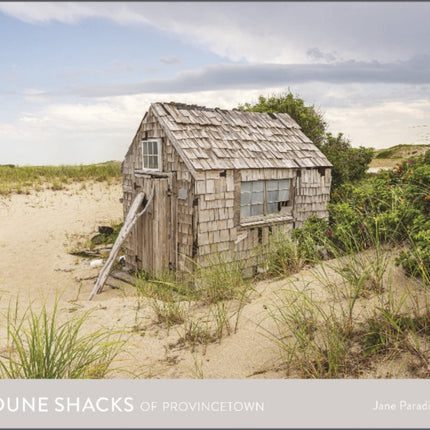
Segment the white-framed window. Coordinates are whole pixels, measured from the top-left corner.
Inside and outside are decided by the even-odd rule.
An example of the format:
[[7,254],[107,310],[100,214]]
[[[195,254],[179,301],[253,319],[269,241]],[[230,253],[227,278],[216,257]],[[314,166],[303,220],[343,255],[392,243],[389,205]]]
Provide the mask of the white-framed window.
[[241,200],[240,204],[241,208],[241,218],[245,218],[270,215],[280,213],[283,207],[288,206],[290,198],[290,179],[280,179],[278,180],[242,181],[241,184]]
[[143,169],[146,170],[161,170],[161,146],[159,140],[151,139],[153,140],[146,140],[142,141],[142,147]]

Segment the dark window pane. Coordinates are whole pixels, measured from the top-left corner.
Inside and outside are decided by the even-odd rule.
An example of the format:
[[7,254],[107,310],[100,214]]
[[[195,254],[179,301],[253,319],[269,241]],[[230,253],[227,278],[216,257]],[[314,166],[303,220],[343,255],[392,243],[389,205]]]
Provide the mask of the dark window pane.
[[267,181],[267,190],[275,190],[279,189],[279,185],[277,180],[269,180],[271,181]]
[[252,184],[252,191],[255,192],[263,191],[264,187],[263,181],[254,181]]
[[277,213],[279,212],[278,207],[278,203],[268,203],[267,206],[267,213],[270,214]]
[[252,188],[252,183],[248,181],[241,183],[241,192],[251,192]]
[[263,191],[259,192],[253,192],[252,195],[252,202],[253,204],[260,203],[262,204],[264,201],[264,195]]
[[262,204],[260,205],[252,205],[251,208],[251,216],[259,216],[263,215],[263,206]]
[[241,209],[241,217],[244,218],[250,217],[251,212],[250,211],[250,206],[242,206]]
[[156,169],[158,168],[157,157],[155,156],[150,156],[150,168],[152,169]]
[[277,191],[268,191],[267,194],[267,202],[270,203],[279,201],[278,196],[279,196],[279,192]]

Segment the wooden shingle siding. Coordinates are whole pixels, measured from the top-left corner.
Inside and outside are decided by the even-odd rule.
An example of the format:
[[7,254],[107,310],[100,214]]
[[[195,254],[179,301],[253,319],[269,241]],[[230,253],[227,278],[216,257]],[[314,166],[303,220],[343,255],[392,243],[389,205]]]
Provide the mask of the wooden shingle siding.
[[[156,275],[166,270],[175,270],[179,273],[193,270],[194,263],[206,265],[221,253],[225,258],[240,260],[246,269],[244,275],[251,275],[261,269],[264,259],[261,253],[262,245],[268,241],[272,231],[280,230],[289,233],[293,227],[300,227],[312,213],[326,218],[331,185],[330,162],[301,131],[299,126],[286,114],[268,114],[223,110],[169,103],[153,103],[140,125],[122,165],[124,215],[126,215],[137,192],[143,189],[148,194],[154,185],[157,194],[153,201],[154,207],[149,209],[125,242],[127,269],[144,270]],[[266,216],[241,219],[241,183],[248,181],[265,181],[288,179],[290,199],[276,213],[268,212]],[[161,172],[143,170],[142,143],[145,138],[157,140],[161,146]]]
[[331,172],[329,168],[325,168],[323,176],[317,169],[305,169],[301,170],[300,177],[297,178],[297,184],[295,202],[295,211],[294,215],[296,220],[295,227],[301,227],[306,219],[311,215],[315,214],[322,218],[328,218],[328,213],[326,207],[330,197]]

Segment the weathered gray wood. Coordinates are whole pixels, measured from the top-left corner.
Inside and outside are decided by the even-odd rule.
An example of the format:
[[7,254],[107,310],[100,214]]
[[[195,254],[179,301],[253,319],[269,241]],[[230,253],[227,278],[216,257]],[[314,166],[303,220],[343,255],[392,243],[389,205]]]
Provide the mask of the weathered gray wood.
[[[194,167],[185,155],[182,148],[180,146],[175,137],[168,127],[163,127],[163,128],[170,141],[181,156],[182,161],[184,162],[192,175],[194,176],[196,175]],[[165,123],[164,118],[160,116],[158,111],[154,108],[154,114],[162,125],[166,124]]]
[[148,208],[152,200],[154,194],[153,191],[145,207],[142,211],[138,212],[139,207],[142,203],[145,196],[145,192],[139,192],[133,202],[123,226],[120,231],[116,241],[104,266],[100,272],[97,280],[88,300],[92,300],[95,294],[100,293],[108,277],[122,244],[139,218]]
[[[179,272],[189,270],[189,262],[231,251],[253,272],[259,265],[255,246],[268,240],[269,226],[289,230],[295,226],[299,227],[313,213],[327,218],[326,206],[329,200],[331,179],[330,163],[301,131],[299,126],[286,114],[267,114],[230,111],[175,104],[155,103],[151,107],[137,132],[123,164],[124,215],[128,213],[136,193],[143,190],[148,196],[155,182],[155,196],[145,217],[140,218],[126,240],[126,268],[136,270],[144,270],[154,276],[173,267]],[[279,209],[279,216],[272,215],[266,218],[249,220],[240,218],[241,181],[290,179],[290,204]],[[161,155],[162,167],[159,172],[142,171],[142,149],[141,140],[146,138],[157,138],[162,142]],[[235,245],[236,240],[246,231],[250,234]],[[165,187],[165,180],[169,180],[169,189]]]

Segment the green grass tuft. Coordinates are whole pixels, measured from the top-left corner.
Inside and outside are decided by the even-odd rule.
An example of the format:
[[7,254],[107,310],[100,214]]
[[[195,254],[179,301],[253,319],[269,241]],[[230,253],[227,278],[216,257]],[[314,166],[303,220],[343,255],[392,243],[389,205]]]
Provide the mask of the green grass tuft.
[[118,333],[106,330],[99,330],[86,335],[82,334],[82,330],[90,315],[90,311],[62,323],[58,321],[58,301],[56,301],[51,312],[48,311],[44,303],[40,311],[36,311],[30,304],[22,316],[19,316],[19,305],[17,300],[14,306],[9,306],[6,320],[7,326],[7,353],[0,357],[0,374],[2,378],[17,379],[56,379],[103,378],[109,373],[112,362],[119,353],[125,341],[118,340]]

